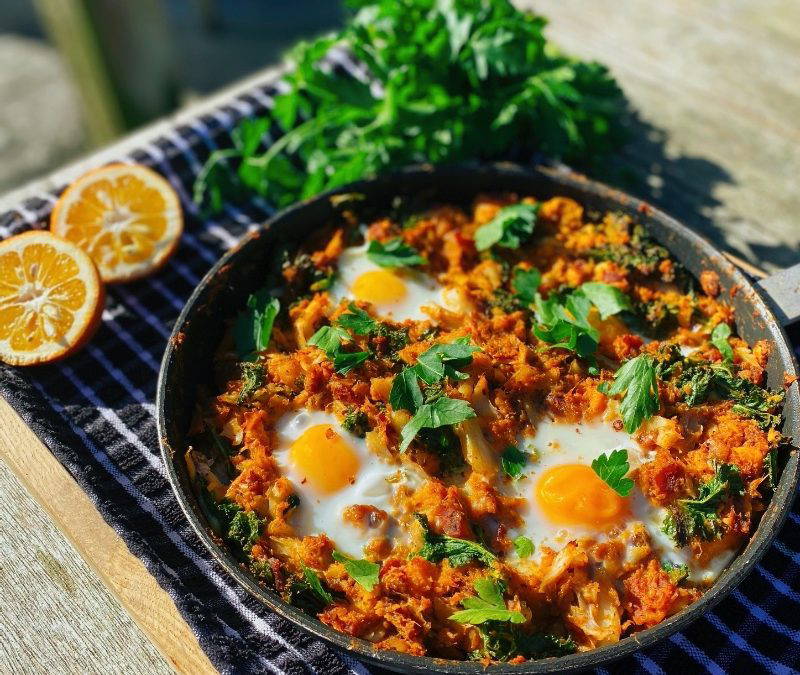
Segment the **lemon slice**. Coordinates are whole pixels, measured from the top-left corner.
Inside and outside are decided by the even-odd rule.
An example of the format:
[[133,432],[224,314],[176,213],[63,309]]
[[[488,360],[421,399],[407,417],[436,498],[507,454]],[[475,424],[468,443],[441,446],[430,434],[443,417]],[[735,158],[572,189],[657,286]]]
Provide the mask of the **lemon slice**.
[[102,280],[109,283],[130,281],[149,275],[161,267],[176,250],[183,228],[183,219],[179,199],[169,183],[159,174],[142,165],[111,164],[86,173],[67,188],[53,208],[50,223],[50,232],[75,244],[88,253],[97,266]]
[[90,338],[100,321],[103,305],[104,292],[98,272],[89,256],[76,246],[45,231],[31,231],[12,237],[0,243],[0,360],[13,365],[31,365],[49,362],[68,356],[78,349]]

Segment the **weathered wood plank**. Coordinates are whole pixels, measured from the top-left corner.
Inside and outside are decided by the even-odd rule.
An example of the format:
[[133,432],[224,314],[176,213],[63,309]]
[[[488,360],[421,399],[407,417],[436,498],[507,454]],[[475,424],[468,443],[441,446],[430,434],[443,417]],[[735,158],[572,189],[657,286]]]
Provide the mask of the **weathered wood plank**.
[[[215,671],[175,607],[174,603],[105,521],[74,480],[3,399],[0,399],[0,456],[44,510],[38,509],[5,470],[0,470],[0,598],[0,672],[45,672],[106,673],[110,672],[157,673],[168,672],[211,673]],[[58,532],[53,522],[89,565],[85,564]],[[129,620],[117,601],[125,608],[135,624]],[[161,658],[152,645],[167,659]]]
[[559,1],[521,0],[518,4],[535,9],[550,18],[549,34],[567,53],[599,60],[611,67],[640,118],[632,127],[633,139],[619,164],[644,179],[632,189],[701,232],[722,248],[737,252],[752,262],[773,269],[800,262],[800,16],[800,3],[784,0],[676,0],[657,2],[634,0]]

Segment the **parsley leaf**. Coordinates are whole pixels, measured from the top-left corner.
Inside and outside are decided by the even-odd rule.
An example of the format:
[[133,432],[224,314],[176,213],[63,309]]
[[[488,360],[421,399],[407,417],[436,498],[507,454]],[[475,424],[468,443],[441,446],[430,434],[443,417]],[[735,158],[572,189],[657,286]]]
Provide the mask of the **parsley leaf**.
[[357,335],[367,335],[377,330],[379,323],[365,311],[356,306],[353,302],[348,305],[348,312],[342,314],[336,319],[336,323],[350,333]]
[[613,285],[597,282],[587,282],[581,285],[580,289],[591,302],[598,310],[603,321],[610,316],[625,311],[634,311],[630,298],[619,289]]
[[467,375],[455,369],[464,367],[472,362],[472,356],[474,352],[480,351],[479,347],[470,344],[470,338],[466,336],[457,339],[452,343],[434,345],[419,356],[413,370],[422,381],[429,385],[440,381],[446,377],[454,379],[466,379]]
[[332,555],[333,559],[343,564],[348,574],[360,585],[368,591],[372,591],[379,582],[379,573],[381,565],[365,560],[356,560],[348,557],[335,550]]
[[634,433],[639,427],[643,421],[653,416],[659,409],[659,401],[655,363],[650,356],[642,354],[624,363],[617,371],[613,384],[609,387],[604,383],[597,389],[603,393],[610,396],[624,393],[624,397],[620,406],[624,429],[629,433]]
[[330,326],[323,326],[308,340],[307,345],[316,346],[324,351],[328,357],[333,360],[335,372],[345,375],[356,367],[370,358],[371,353],[367,351],[345,352],[341,350],[341,343],[352,339],[350,334],[339,326],[334,324]]
[[662,531],[672,537],[679,547],[686,546],[691,538],[696,537],[706,540],[712,540],[720,537],[726,529],[717,514],[718,506],[729,496],[740,496],[744,494],[744,486],[737,466],[729,464],[722,464],[716,467],[715,475],[708,481],[699,486],[697,498],[680,499],[670,507],[662,525]]
[[731,334],[731,330],[729,325],[725,323],[719,323],[714,328],[711,335],[711,342],[720,352],[726,362],[732,362],[734,357],[733,350],[728,341]]
[[249,296],[247,303],[247,309],[236,317],[233,328],[233,333],[235,345],[240,358],[251,360],[255,352],[263,351],[268,347],[274,321],[280,309],[280,304],[277,298],[271,298],[267,289],[262,289]]
[[489,567],[496,560],[496,556],[478,543],[445,535],[433,533],[430,529],[427,517],[421,513],[414,514],[420,525],[423,533],[423,545],[416,555],[436,564],[447,558],[453,567],[462,566],[474,561]]
[[534,545],[531,539],[523,535],[520,535],[514,539],[513,544],[518,557],[522,558],[526,558],[531,556],[535,550]]
[[468,403],[461,399],[452,399],[446,396],[442,396],[429,403],[422,404],[408,423],[402,428],[401,435],[400,452],[404,452],[421,429],[434,429],[459,423],[468,419],[476,417],[476,413]]
[[484,251],[495,245],[510,248],[517,248],[530,238],[534,230],[539,209],[539,204],[533,205],[520,203],[501,208],[492,220],[478,228],[475,232],[475,245],[478,251]]
[[474,597],[467,597],[462,602],[463,610],[453,613],[449,618],[454,621],[473,625],[483,624],[488,621],[505,621],[516,624],[525,623],[525,617],[521,612],[507,609],[503,596],[504,586],[501,582],[488,578],[476,579],[473,586],[478,595]]
[[501,457],[501,463],[504,473],[511,478],[515,480],[521,476],[525,465],[527,461],[527,455],[521,451],[514,445],[509,445],[504,451]]
[[634,485],[633,480],[625,477],[630,468],[626,449],[618,449],[611,452],[608,456],[604,453],[592,461],[591,467],[600,478],[610,487],[623,497],[627,497],[630,493]]
[[305,565],[301,565],[302,567],[303,574],[308,585],[313,593],[324,606],[327,606],[333,603],[333,597],[329,591],[325,589],[319,577],[315,571]]
[[343,329],[335,325],[323,326],[315,332],[307,342],[308,345],[316,346],[327,354],[328,358],[333,358],[339,349],[343,341],[348,341],[351,339],[349,333]]
[[335,371],[340,374],[345,375],[355,368],[369,359],[371,355],[369,351],[349,352],[344,352],[340,350],[335,353],[333,360]]
[[[218,211],[227,199],[241,199],[254,193],[281,207],[385,169],[420,162],[449,163],[471,157],[492,159],[539,154],[589,165],[616,147],[622,139],[623,96],[605,67],[566,56],[546,39],[543,19],[518,9],[506,0],[479,2],[358,0],[348,3],[354,10],[338,32],[296,45],[290,56],[295,67],[283,77],[286,90],[276,98],[270,117],[244,121],[233,135],[234,147],[214,152],[195,182],[195,201]],[[320,64],[332,47],[345,51],[364,67],[364,77],[356,78]],[[267,149],[262,141],[270,131],[278,139]]]
[[390,393],[389,402],[395,410],[404,409],[414,413],[423,403],[423,395],[418,382],[418,378],[416,372],[413,368],[405,368],[394,378]]
[[530,305],[535,301],[538,289],[541,282],[541,274],[538,269],[534,268],[527,269],[520,267],[515,267],[512,284],[516,298],[524,305]]
[[599,332],[588,322],[588,316],[591,309],[591,302],[579,291],[573,291],[561,304],[558,298],[551,294],[546,300],[537,295],[534,310],[539,324],[534,324],[533,331],[537,338],[551,345],[551,348],[564,348],[572,351],[589,362],[591,372],[596,371],[595,355],[599,342]]
[[399,238],[395,238],[383,243],[379,241],[375,240],[369,242],[366,253],[367,258],[372,262],[382,267],[398,267],[424,265],[428,261],[419,254],[417,250],[412,247]]

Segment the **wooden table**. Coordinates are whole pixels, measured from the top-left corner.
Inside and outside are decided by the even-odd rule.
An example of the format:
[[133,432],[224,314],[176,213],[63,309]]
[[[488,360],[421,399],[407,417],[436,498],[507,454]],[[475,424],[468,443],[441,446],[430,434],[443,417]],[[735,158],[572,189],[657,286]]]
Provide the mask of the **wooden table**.
[[[615,180],[630,170],[644,180],[633,189],[704,233],[717,244],[769,269],[800,262],[800,43],[800,4],[788,0],[662,0],[528,1],[519,3],[546,13],[551,18],[550,34],[568,52],[601,60],[612,68],[637,112],[632,143],[616,163]],[[168,673],[169,669],[200,674],[213,669],[171,601],[105,522],[73,480],[4,402],[0,402],[0,590],[0,672]],[[57,184],[84,166],[95,165],[137,144],[137,135],[110,150],[0,200],[2,211],[26,193]],[[198,107],[214,106],[217,96]],[[197,106],[183,114],[196,115]]]

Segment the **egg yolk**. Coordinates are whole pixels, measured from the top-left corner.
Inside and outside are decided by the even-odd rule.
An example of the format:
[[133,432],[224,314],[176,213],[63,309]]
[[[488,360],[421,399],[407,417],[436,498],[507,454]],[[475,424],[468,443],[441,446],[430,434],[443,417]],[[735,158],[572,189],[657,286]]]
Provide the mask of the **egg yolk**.
[[356,299],[372,303],[378,305],[395,303],[404,299],[407,293],[407,287],[403,280],[391,271],[382,269],[376,269],[364,273],[357,277],[351,287],[351,291]]
[[553,467],[543,472],[535,487],[535,496],[540,507],[549,520],[556,524],[601,527],[612,525],[623,517],[627,510],[626,502],[596,474],[590,466],[579,464],[569,464]]
[[309,428],[291,444],[289,455],[290,462],[311,486],[316,491],[322,494],[331,494],[340,490],[354,481],[359,469],[360,462],[352,447],[328,424],[320,424]]

